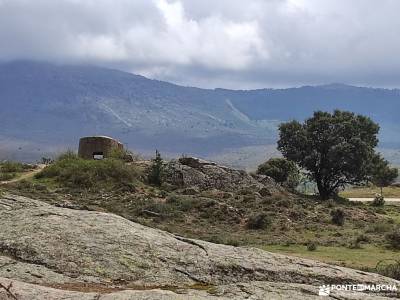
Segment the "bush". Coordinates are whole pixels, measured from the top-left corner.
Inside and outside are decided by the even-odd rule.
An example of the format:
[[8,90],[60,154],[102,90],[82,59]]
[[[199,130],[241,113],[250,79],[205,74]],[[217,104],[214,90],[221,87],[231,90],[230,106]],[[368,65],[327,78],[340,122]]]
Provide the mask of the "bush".
[[131,162],[137,160],[138,160],[138,156],[136,155],[132,152],[126,149],[114,148],[113,148],[107,157],[117,159],[127,162]]
[[131,166],[126,165],[123,161],[116,159],[110,158],[102,160],[86,160],[78,157],[75,153],[69,151],[59,156],[55,162],[47,166],[39,173],[34,176],[39,179],[44,178],[51,178],[60,184],[68,187],[89,188],[97,187],[102,188],[106,188],[123,187],[132,182],[138,175],[135,169]]
[[361,249],[361,243],[368,243],[370,240],[368,236],[362,234],[358,236],[349,246],[350,249]]
[[224,241],[221,236],[217,235],[213,235],[205,239],[209,242],[216,244],[224,244]]
[[7,181],[12,179],[16,177],[16,173],[0,173],[0,181]]
[[400,249],[400,230],[398,229],[394,231],[391,231],[393,232],[387,234],[385,237],[390,246],[391,247],[395,249]]
[[34,185],[31,182],[24,179],[20,180],[15,183],[14,184],[15,188],[19,190],[25,190],[23,191],[30,190],[34,189]]
[[185,211],[183,212],[189,211],[195,207],[196,202],[198,202],[198,200],[192,199],[188,197],[185,197],[173,195],[168,197],[167,196],[166,203],[167,205],[171,206],[171,209],[179,211]]
[[313,251],[317,250],[317,246],[315,242],[311,242],[307,243],[307,250],[309,251]]
[[339,226],[343,226],[345,221],[345,215],[343,210],[341,209],[336,209],[331,211],[332,223]]
[[0,173],[13,173],[22,172],[31,168],[31,166],[27,164],[25,164],[18,162],[7,161],[0,163]]
[[295,189],[299,183],[300,177],[300,173],[298,168],[296,164],[289,160],[282,158],[271,158],[266,162],[258,166],[257,173],[268,176],[272,178],[277,182],[281,184],[286,184],[290,188]]
[[164,167],[163,160],[158,150],[156,150],[156,154],[154,159],[152,159],[152,164],[149,171],[148,178],[148,182],[157,186],[161,186],[163,179],[163,175]]
[[384,206],[385,201],[383,195],[379,194],[376,194],[374,199],[371,204],[373,206],[379,207]]
[[394,260],[383,260],[379,262],[378,263],[376,267],[376,272],[384,276],[392,278],[398,280],[400,280],[400,261]]
[[237,247],[241,244],[240,243],[238,240],[234,239],[227,239],[225,243],[224,244],[232,246]]
[[391,230],[393,226],[388,222],[389,223],[381,222],[379,223],[372,224],[367,228],[366,232],[369,233],[382,233],[387,232]]
[[249,218],[247,222],[247,228],[256,230],[265,229],[270,226],[272,222],[271,221],[269,217],[266,214],[262,213],[260,214],[254,215]]

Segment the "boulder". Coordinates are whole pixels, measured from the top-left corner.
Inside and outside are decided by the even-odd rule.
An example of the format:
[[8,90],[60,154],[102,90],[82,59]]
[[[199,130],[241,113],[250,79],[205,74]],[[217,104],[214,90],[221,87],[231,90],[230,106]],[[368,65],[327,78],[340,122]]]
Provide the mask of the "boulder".
[[191,187],[197,187],[202,190],[217,189],[223,191],[236,191],[244,189],[250,189],[254,192],[257,192],[264,187],[266,187],[272,192],[282,192],[282,190],[271,178],[264,176],[251,176],[243,170],[238,170],[218,165],[215,163],[192,157],[184,157],[177,160],[172,160],[165,165],[165,179],[168,184],[184,188]]

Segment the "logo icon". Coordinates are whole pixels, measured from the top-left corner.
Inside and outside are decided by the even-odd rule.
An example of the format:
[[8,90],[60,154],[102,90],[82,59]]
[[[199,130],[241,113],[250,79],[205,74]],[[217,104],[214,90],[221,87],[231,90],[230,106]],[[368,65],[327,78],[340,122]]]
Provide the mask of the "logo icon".
[[319,296],[329,296],[330,294],[330,286],[328,285],[321,285],[323,286],[319,286]]

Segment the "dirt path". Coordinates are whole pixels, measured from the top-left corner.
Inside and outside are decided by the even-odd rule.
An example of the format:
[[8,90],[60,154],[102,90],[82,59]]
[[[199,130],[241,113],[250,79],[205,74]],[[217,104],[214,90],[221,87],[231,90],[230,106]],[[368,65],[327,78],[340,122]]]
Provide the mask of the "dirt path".
[[[374,198],[349,198],[350,201],[369,202],[374,200]],[[400,198],[386,198],[385,196],[385,201],[388,202],[400,202]]]
[[43,164],[39,164],[37,168],[28,172],[26,172],[15,178],[7,181],[0,181],[0,185],[3,184],[7,184],[20,181],[20,180],[32,178],[35,174],[39,173],[46,165]]

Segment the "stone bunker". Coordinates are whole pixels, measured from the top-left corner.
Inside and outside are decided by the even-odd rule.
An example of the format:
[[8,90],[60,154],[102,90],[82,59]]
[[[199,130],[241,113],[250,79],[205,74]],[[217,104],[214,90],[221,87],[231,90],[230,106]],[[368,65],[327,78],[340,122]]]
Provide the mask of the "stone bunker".
[[88,137],[84,137],[80,139],[79,144],[79,148],[78,153],[79,157],[86,159],[102,159],[108,157],[114,149],[123,150],[124,148],[123,144],[116,140],[110,137],[104,136],[90,136]]

